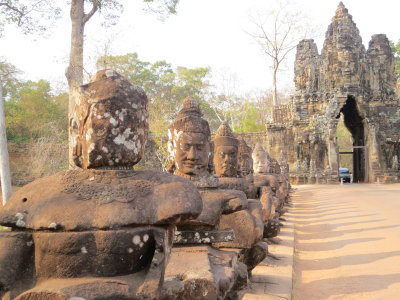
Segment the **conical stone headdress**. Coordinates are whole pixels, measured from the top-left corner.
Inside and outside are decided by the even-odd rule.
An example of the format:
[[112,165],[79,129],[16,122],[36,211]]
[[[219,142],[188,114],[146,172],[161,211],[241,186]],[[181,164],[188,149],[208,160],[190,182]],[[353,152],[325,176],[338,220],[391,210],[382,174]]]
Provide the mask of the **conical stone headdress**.
[[192,97],[188,97],[184,100],[182,109],[179,112],[177,117],[173,123],[168,127],[168,131],[170,139],[174,139],[181,132],[185,132],[204,133],[209,140],[211,139],[211,135],[209,125],[207,121],[202,118],[202,114],[198,102]]
[[239,139],[239,148],[238,146],[239,151],[239,155],[243,154],[247,154],[251,156],[252,152],[252,148],[248,146],[244,139],[240,138],[242,139]]
[[229,125],[225,120],[224,122],[222,122],[217,131],[214,140],[214,142],[216,146],[221,145],[231,145],[237,147],[238,147],[239,141],[235,138]]

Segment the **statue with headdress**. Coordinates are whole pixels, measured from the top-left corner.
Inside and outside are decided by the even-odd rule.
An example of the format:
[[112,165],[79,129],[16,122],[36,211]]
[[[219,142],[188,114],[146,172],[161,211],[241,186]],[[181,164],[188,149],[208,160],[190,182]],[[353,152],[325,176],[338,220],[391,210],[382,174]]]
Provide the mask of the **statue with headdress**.
[[265,258],[268,250],[267,244],[261,241],[264,229],[262,205],[259,199],[255,199],[255,194],[254,185],[248,179],[240,177],[238,160],[239,154],[239,142],[234,136],[228,123],[223,121],[218,129],[214,138],[214,163],[216,175],[219,177],[219,187],[228,191],[241,191],[247,194],[247,209],[240,210],[231,214],[226,214],[222,215],[218,227],[222,229],[231,228],[234,230],[236,239],[231,242],[218,243],[217,245],[221,247],[241,248],[241,256],[248,267],[249,272],[260,262]]
[[156,299],[159,295],[170,254],[175,227],[180,222],[196,218],[202,210],[202,199],[195,186],[188,180],[169,174],[153,171],[135,171],[131,168],[141,159],[146,142],[148,129],[147,96],[141,88],[133,85],[115,71],[104,70],[98,72],[87,85],[81,87],[76,108],[70,121],[70,130],[74,144],[74,159],[77,169],[64,171],[37,180],[23,187],[13,194],[6,206],[0,209],[0,225],[11,227],[12,231],[0,231],[0,298],[5,299],[40,299],[44,300],[63,299]]
[[[232,251],[223,251],[210,247],[223,243],[233,243],[238,238],[232,229],[218,227],[223,216],[247,209],[248,203],[245,193],[238,190],[225,190],[219,188],[219,178],[211,174],[213,145],[211,139],[210,129],[207,121],[203,119],[198,102],[193,97],[188,97],[183,102],[183,106],[176,118],[168,128],[168,147],[170,155],[172,161],[170,171],[177,175],[188,179],[197,186],[203,201],[203,209],[201,213],[196,219],[184,222],[178,226],[178,231],[175,240],[180,246],[172,249],[171,260],[166,272],[166,280],[167,284],[163,290],[163,295],[162,299],[177,299],[191,293],[190,287],[200,279],[198,286],[204,287],[204,291],[196,291],[200,293],[204,292],[216,298],[223,298],[231,292],[233,288],[238,288],[247,281],[247,268],[237,260],[237,253]],[[191,257],[199,262],[198,268],[204,268],[204,272],[209,274],[209,278],[199,278],[192,272]],[[184,285],[182,289],[177,289],[180,285]],[[183,258],[188,263],[181,263]],[[171,295],[175,293],[175,298]]]
[[272,173],[277,167],[273,159],[264,149],[261,144],[257,143],[252,154],[254,170],[254,185],[260,190],[260,197],[265,197],[267,200],[268,206],[271,201],[271,214],[265,224],[264,233],[264,237],[275,237],[280,231],[280,225],[279,218],[283,209],[284,199],[280,199],[277,193],[280,187],[277,174]]

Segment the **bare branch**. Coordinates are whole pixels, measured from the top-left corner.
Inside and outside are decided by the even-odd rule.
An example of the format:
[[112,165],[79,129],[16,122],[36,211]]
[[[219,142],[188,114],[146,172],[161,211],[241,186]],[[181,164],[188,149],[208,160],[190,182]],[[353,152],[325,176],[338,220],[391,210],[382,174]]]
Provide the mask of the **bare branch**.
[[100,1],[98,0],[92,0],[92,7],[90,11],[86,14],[84,15],[83,20],[83,24],[84,24],[90,20],[90,19],[96,12],[99,9],[100,5]]
[[18,21],[17,22],[18,26],[20,26],[23,17],[26,16],[26,12],[23,11],[14,6],[13,6],[6,2],[1,2],[0,5],[5,7],[12,11],[13,11],[18,14],[18,18],[17,16]]
[[266,13],[264,18],[264,22],[261,22],[260,16],[257,21],[254,17],[249,18],[255,29],[250,35],[255,39],[267,56],[271,58],[272,64],[272,69],[273,103],[278,105],[277,96],[278,98],[277,87],[277,75],[282,62],[287,58],[288,54],[296,47],[298,42],[308,34],[307,25],[298,25],[303,23],[304,17],[296,8],[292,7],[288,1],[281,0],[276,10],[271,10]]

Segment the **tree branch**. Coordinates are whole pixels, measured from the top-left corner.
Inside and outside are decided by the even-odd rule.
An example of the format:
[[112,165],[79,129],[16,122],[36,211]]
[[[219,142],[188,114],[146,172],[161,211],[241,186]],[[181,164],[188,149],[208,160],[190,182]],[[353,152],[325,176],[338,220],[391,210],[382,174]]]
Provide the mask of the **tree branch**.
[[90,19],[96,12],[99,9],[100,5],[100,1],[98,0],[92,0],[92,8],[88,13],[84,15],[83,20],[83,24],[84,24],[90,20]]
[[19,15],[18,18],[18,27],[21,23],[22,19],[26,14],[26,12],[24,12],[21,10],[13,6],[8,3],[4,2],[2,2],[1,1],[0,6],[3,6],[15,12]]

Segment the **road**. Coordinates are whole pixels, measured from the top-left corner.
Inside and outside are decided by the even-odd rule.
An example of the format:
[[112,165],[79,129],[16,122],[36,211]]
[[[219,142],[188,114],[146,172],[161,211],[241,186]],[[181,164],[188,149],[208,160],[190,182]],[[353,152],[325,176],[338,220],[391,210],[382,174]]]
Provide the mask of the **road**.
[[293,213],[295,225],[294,274],[292,299],[299,300],[330,299],[383,299],[387,300],[400,299],[400,184],[389,185],[367,184],[346,184],[342,185],[316,185],[298,186],[293,198]]

